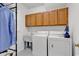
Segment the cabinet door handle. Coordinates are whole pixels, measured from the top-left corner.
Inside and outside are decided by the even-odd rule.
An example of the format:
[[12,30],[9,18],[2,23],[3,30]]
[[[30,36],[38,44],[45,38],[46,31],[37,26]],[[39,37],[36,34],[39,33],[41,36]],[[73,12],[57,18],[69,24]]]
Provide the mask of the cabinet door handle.
[[53,44],[51,46],[53,49]]

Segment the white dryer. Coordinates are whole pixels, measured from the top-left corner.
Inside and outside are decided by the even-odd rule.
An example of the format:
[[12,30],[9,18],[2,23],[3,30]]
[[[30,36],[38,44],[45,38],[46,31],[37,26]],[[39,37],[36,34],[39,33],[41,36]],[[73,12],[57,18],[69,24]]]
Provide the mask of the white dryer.
[[51,56],[71,56],[72,54],[72,47],[71,38],[64,38],[64,34],[63,36],[64,32],[58,31],[60,32],[57,31],[53,32],[55,31],[51,31],[49,32],[48,41],[48,55]]

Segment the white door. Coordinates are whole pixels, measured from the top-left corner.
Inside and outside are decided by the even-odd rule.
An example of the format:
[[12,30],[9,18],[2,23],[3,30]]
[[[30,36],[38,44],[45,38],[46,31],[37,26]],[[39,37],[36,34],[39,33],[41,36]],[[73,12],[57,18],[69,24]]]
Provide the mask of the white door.
[[71,55],[71,52],[70,47],[71,49],[70,45],[69,40],[62,38],[49,38],[48,41],[48,55],[51,56],[67,56]]

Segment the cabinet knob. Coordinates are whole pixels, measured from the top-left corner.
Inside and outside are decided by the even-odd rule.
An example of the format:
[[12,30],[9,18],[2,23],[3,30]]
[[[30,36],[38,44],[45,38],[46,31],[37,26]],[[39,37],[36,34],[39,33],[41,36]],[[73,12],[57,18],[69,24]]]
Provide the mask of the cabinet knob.
[[51,46],[53,49],[53,44]]

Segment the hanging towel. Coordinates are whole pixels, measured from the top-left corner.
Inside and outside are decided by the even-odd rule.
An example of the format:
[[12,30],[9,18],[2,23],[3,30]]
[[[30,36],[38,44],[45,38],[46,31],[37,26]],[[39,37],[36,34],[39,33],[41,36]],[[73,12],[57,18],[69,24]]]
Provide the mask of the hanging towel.
[[14,28],[16,28],[14,24],[15,23],[13,13],[11,10],[4,6],[5,7],[1,7],[0,10],[0,52],[7,50],[9,47],[16,43],[16,29]]

